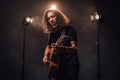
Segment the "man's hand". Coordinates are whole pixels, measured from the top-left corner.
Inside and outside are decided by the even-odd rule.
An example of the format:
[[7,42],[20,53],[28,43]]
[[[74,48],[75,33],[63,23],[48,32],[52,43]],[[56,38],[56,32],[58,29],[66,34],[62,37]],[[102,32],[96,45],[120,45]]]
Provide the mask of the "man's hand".
[[45,55],[43,58],[44,65],[45,63],[46,65],[48,61],[48,57]]
[[56,46],[55,43],[52,43],[51,47],[53,48],[53,51],[57,53],[58,51],[58,53],[62,51],[63,51],[63,47],[61,46]]

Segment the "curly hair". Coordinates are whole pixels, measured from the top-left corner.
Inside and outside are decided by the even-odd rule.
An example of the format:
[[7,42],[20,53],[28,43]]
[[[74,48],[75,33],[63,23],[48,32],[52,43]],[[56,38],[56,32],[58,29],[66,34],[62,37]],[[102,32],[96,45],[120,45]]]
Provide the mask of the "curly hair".
[[50,12],[54,12],[57,17],[58,21],[58,26],[59,24],[60,28],[64,27],[68,25],[70,21],[65,15],[66,14],[64,14],[59,10],[55,9],[57,10],[53,10],[49,9],[45,11],[43,15],[42,22],[42,26],[45,33],[50,33],[54,30],[53,29],[49,23],[47,18],[47,14]]

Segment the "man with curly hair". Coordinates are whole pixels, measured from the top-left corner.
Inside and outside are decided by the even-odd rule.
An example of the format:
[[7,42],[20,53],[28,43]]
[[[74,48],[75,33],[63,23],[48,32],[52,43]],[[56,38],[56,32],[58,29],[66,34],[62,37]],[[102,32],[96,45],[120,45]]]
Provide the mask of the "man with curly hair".
[[[75,29],[74,26],[71,26],[69,25],[70,21],[61,11],[56,9],[56,10],[49,9],[44,12],[42,21],[43,25],[43,29],[45,33],[48,33],[48,44],[47,44],[43,58],[43,61],[44,63],[49,65],[48,68],[49,74],[48,76],[49,80],[78,80],[79,72],[79,62],[77,48],[77,34]],[[62,39],[59,38],[63,37],[62,38]],[[64,38],[63,36],[64,34]],[[52,53],[52,57],[51,55]]]

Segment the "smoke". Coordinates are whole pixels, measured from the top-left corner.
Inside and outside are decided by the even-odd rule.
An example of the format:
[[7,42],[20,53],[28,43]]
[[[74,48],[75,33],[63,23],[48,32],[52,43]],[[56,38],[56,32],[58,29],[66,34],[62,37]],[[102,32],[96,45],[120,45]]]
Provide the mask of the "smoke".
[[33,27],[38,28],[42,28],[42,21],[40,20],[42,20],[40,16],[34,16],[32,17],[33,21],[31,24]]

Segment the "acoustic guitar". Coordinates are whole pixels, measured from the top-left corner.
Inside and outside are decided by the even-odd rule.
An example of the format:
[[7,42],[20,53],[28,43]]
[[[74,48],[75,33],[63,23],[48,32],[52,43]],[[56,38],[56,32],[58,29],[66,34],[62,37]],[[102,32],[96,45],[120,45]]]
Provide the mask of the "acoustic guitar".
[[[55,78],[57,74],[59,67],[59,56],[60,58],[59,53],[57,53],[52,49],[54,48],[51,48],[50,55],[48,59],[48,63],[47,61],[48,67],[48,77],[51,78]],[[59,39],[58,39],[54,45],[55,46],[61,46],[63,41],[64,41],[64,40],[66,36],[65,35],[61,35]]]

